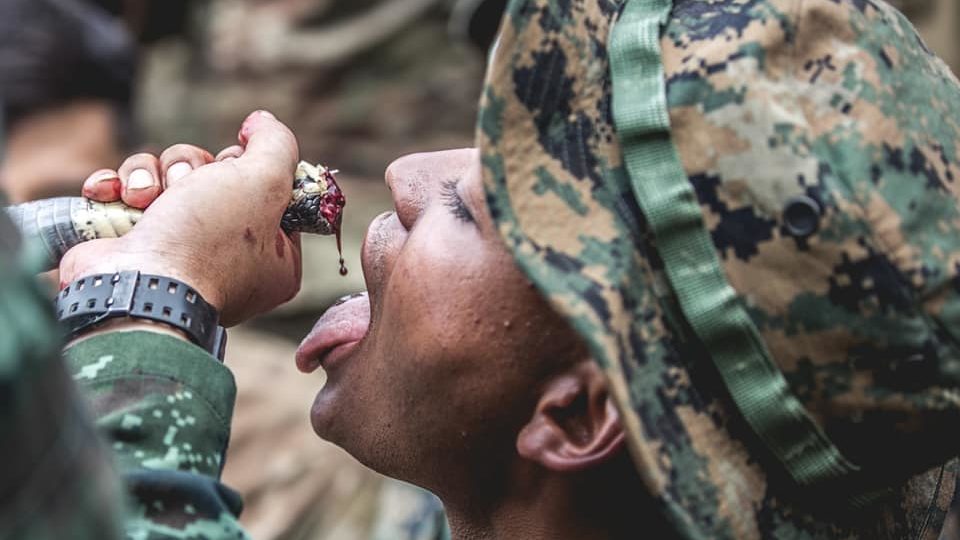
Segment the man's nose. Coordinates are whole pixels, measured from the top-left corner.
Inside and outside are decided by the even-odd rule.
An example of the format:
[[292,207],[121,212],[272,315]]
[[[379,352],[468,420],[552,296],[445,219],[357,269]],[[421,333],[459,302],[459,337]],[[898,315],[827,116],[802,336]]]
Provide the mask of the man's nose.
[[425,154],[412,154],[398,159],[391,163],[385,171],[385,181],[392,194],[396,212],[401,223],[409,231],[426,207],[429,198],[428,185],[430,169],[427,165]]
[[402,224],[409,230],[420,216],[425,211],[431,200],[431,194],[437,193],[445,182],[455,181],[466,174],[468,170],[478,162],[479,157],[478,150],[471,148],[462,148],[432,152],[411,154],[400,158],[389,165],[385,173],[385,181],[392,192],[396,210]]

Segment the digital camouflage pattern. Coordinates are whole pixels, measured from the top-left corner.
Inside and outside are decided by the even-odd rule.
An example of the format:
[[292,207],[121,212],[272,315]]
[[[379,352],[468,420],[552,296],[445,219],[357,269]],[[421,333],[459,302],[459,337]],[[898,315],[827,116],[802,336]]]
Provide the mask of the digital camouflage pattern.
[[[612,89],[608,43],[627,3],[664,4],[653,0],[513,0],[492,53],[478,127],[489,207],[519,265],[585,339],[612,382],[639,472],[679,535],[689,538],[936,538],[956,486],[958,438],[952,436],[960,414],[960,217],[958,176],[960,88],[946,66],[928,51],[907,20],[888,5],[874,0],[676,0],[660,30],[660,55],[636,70],[661,74],[670,139],[730,287],[805,410],[862,474],[826,485],[798,488],[738,414],[708,355],[688,325],[637,199],[625,163],[613,113]],[[878,503],[858,510],[848,505],[848,498],[865,490],[880,495]]]
[[[633,191],[614,124],[607,42],[625,3],[600,0],[564,1],[514,0],[491,64],[479,127],[490,207],[521,266],[584,336],[614,385],[639,471],[679,534],[692,538],[936,538],[956,486],[957,352],[960,221],[956,203],[957,83],[919,41],[909,24],[887,6],[870,0],[678,0],[661,34],[661,67],[673,142],[727,277],[793,391],[846,456],[892,490],[876,507],[857,511],[844,507],[847,485],[800,490],[790,482],[737,414],[709,359],[687,327]],[[168,336],[129,332],[93,337],[67,352],[73,377],[90,392],[93,411],[112,446],[130,494],[126,535],[130,538],[242,538],[237,497],[218,482],[235,390],[229,371],[199,349]],[[8,249],[0,254],[0,322],[7,331],[0,335],[0,419],[3,425],[4,488],[0,535],[21,538],[110,538],[116,531],[115,479],[58,359],[50,310]],[[0,246],[10,236],[0,223]]]
[[177,539],[181,538],[222,539],[246,538],[236,519],[240,509],[239,497],[218,482],[229,433],[235,390],[230,371],[203,350],[172,337],[146,332],[117,333],[93,337],[69,349],[67,366],[60,355],[62,342],[50,301],[25,263],[22,255],[14,226],[0,211],[0,359],[0,517],[0,539],[43,540]]
[[418,487],[398,481],[392,481],[384,484],[378,502],[377,513],[369,540],[450,540],[451,535],[442,503],[435,495]]
[[200,348],[173,337],[150,332],[137,331],[103,334],[80,342],[66,350],[67,360],[74,379],[84,390],[100,431],[107,436],[128,493],[128,504],[124,518],[126,537],[132,540],[165,539],[228,539],[247,538],[237,519],[242,506],[239,496],[219,482],[229,435],[236,390],[233,377],[228,368]]
[[111,462],[86,410],[80,406],[78,396],[59,355],[60,342],[51,308],[31,275],[22,269],[19,245],[12,223],[0,214],[0,376],[0,535],[1,539],[36,540],[106,540],[119,537],[120,523],[119,484],[111,466]]

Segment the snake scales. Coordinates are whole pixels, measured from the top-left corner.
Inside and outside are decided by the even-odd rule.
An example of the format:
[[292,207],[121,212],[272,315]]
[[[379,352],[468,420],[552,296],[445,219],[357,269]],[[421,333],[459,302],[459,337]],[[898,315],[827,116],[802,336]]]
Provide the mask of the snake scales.
[[[79,197],[59,197],[30,202],[8,207],[6,211],[23,236],[39,240],[46,254],[45,270],[55,268],[64,254],[72,247],[84,241],[102,238],[116,238],[130,231],[140,219],[143,211],[127,206],[123,202],[102,203]],[[291,202],[282,218],[281,226],[287,233],[300,232],[329,235],[339,234],[345,198],[335,179],[332,171],[321,165],[314,165],[301,161],[296,170],[292,188]]]

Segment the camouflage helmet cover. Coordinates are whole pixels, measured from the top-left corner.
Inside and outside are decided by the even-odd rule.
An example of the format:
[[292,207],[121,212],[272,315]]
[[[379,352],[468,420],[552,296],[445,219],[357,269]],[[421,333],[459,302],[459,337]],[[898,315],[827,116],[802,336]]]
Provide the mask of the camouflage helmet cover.
[[[640,474],[679,533],[688,537],[935,537],[955,487],[958,438],[947,435],[958,420],[960,376],[960,186],[960,127],[950,112],[960,109],[960,86],[944,64],[925,48],[908,21],[888,5],[875,0],[563,0],[512,0],[491,57],[478,128],[489,208],[519,265],[584,338],[611,380]],[[881,493],[874,509],[832,515],[809,500],[826,492],[831,503]],[[810,447],[822,449],[829,466],[809,468],[790,461]],[[764,409],[779,411],[795,428],[754,422]],[[753,365],[763,384],[730,384]],[[696,288],[700,275],[717,277],[710,288]]]

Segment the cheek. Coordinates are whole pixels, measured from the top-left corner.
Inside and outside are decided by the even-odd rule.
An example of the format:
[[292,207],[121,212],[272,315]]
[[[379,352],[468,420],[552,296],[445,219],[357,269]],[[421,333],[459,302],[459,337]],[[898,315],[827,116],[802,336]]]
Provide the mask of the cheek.
[[380,331],[394,336],[393,345],[406,352],[413,361],[428,361],[442,352],[452,356],[461,351],[469,351],[488,303],[484,293],[483,253],[473,247],[456,241],[456,237],[424,228],[411,234],[394,264],[383,297]]
[[516,359],[536,353],[530,350],[532,327],[540,325],[540,311],[547,308],[537,293],[516,267],[503,245],[482,239],[476,229],[446,222],[433,225],[424,222],[408,238],[396,260],[384,292],[378,331],[385,360],[405,363],[396,369],[413,371],[420,378],[442,386],[445,379],[458,380],[458,384],[472,385],[495,376],[510,377],[518,369]]

